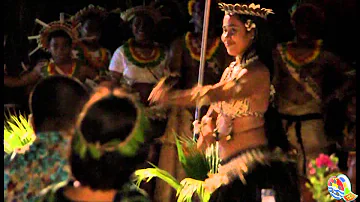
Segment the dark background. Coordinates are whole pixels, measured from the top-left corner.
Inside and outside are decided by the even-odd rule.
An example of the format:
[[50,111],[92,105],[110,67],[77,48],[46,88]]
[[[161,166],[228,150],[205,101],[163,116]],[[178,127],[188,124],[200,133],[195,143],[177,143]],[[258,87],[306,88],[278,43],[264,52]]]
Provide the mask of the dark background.
[[[8,61],[17,63],[25,55],[37,46],[35,40],[29,41],[26,36],[37,35],[42,26],[34,22],[36,18],[48,23],[55,20],[59,20],[59,13],[64,12],[67,14],[73,15],[79,10],[90,4],[98,5],[103,7],[109,11],[118,8],[124,10],[133,6],[150,3],[150,0],[64,0],[60,1],[38,0],[4,0],[4,32],[9,35],[7,44],[11,44],[11,48],[6,49],[6,57]],[[326,30],[324,36],[324,45],[331,51],[337,54],[346,61],[350,63],[356,63],[356,44],[357,36],[356,25],[358,24],[356,20],[356,0],[304,0],[301,2],[308,2],[316,4],[325,11],[326,21]],[[276,14],[271,16],[270,20],[278,42],[290,40],[295,36],[290,23],[288,11],[296,0],[259,0],[255,3],[261,3],[261,7],[268,7],[273,9]],[[129,28],[121,23],[119,14],[112,13],[108,18],[105,24],[101,43],[112,52],[124,42],[131,34]],[[180,33],[190,29],[189,22],[189,17],[187,14],[187,0],[173,0],[181,10],[180,12],[171,10],[172,16],[178,18],[174,26]],[[227,3],[240,2],[232,0],[223,0]],[[165,37],[167,33],[159,32],[159,37],[163,34]],[[181,12],[186,15],[179,18]],[[168,3],[171,0],[161,0]],[[35,55],[29,59],[33,60]],[[221,18],[218,23],[221,24]],[[11,67],[13,65],[7,64]]]
[[[90,4],[98,5],[110,10],[118,8],[124,9],[145,3],[146,5],[151,1],[137,0],[65,0],[60,1],[38,0],[4,0],[4,32],[12,35],[20,49],[26,49],[29,43],[26,38],[22,36],[36,35],[41,27],[33,21],[37,18],[45,22],[50,22],[59,19],[59,13],[64,12],[72,15],[80,9]],[[356,0],[303,0],[303,2],[310,2],[318,5],[325,10],[326,19],[326,33],[324,37],[325,43],[329,49],[336,53],[349,62],[355,61],[355,51],[351,51],[356,45],[356,25],[358,24],[356,20]],[[274,9],[276,16],[273,22],[276,32],[278,41],[285,41],[291,39],[293,34],[289,22],[288,10],[296,0],[263,0],[258,2]],[[122,33],[123,28],[119,26],[113,26],[120,24],[119,15],[113,13],[107,22],[108,26],[105,26],[104,38],[111,39],[111,41],[103,40],[103,44],[112,50],[114,49],[115,45],[120,45],[127,35]],[[187,0],[174,0],[180,5],[185,13],[187,8]],[[30,50],[36,46],[35,42],[30,42]],[[174,25],[175,26],[186,26],[187,22]],[[186,31],[187,27],[180,27]]]
[[[29,64],[30,68],[34,66],[38,58],[44,57],[45,52],[39,51],[31,57],[27,56],[30,51],[34,49],[37,45],[35,40],[29,41],[26,36],[37,35],[42,27],[34,22],[36,18],[48,23],[59,19],[59,13],[64,12],[73,16],[79,10],[91,4],[101,6],[109,11],[118,8],[125,10],[133,6],[150,3],[149,0],[66,0],[59,1],[52,0],[4,0],[4,33],[8,35],[7,43],[4,49],[4,62],[7,66],[7,71],[8,75],[18,76],[23,70],[19,63],[23,61]],[[324,10],[326,19],[326,29],[323,37],[326,48],[339,56],[345,61],[353,64],[356,68],[357,40],[356,0],[302,0],[302,2],[314,3]],[[289,10],[297,0],[258,0],[254,3],[260,3],[262,7],[270,8],[274,10],[275,14],[268,18],[275,34],[278,43],[294,39],[294,32],[291,26]],[[101,40],[101,44],[113,53],[121,44],[131,36],[131,30],[121,22],[119,14],[112,13],[108,18],[104,25],[103,36]],[[160,0],[173,6],[169,12],[174,19],[173,23],[169,24],[177,30],[179,36],[192,27],[189,24],[190,17],[187,11],[187,0]],[[5,88],[3,93],[5,98],[4,103],[23,103],[22,106],[27,106],[27,97],[25,92],[29,91],[28,87],[20,88]],[[169,32],[160,30],[158,33],[158,38],[165,38],[169,36]],[[225,3],[242,3],[239,1],[250,1],[248,0],[224,0]],[[218,24],[221,25],[222,17],[218,20]],[[216,4],[215,0],[211,4]],[[177,11],[176,7],[181,9]]]

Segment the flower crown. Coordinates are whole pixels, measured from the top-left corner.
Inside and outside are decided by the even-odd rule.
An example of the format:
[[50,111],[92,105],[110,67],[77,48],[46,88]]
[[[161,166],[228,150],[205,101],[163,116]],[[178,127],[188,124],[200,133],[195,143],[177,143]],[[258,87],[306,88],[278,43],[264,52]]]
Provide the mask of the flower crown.
[[[74,152],[78,154],[83,160],[89,152],[91,158],[95,159],[99,159],[104,153],[109,152],[117,152],[126,157],[135,157],[145,140],[145,133],[149,131],[150,126],[150,122],[144,115],[144,110],[141,104],[136,100],[135,96],[132,95],[120,90],[115,90],[114,93],[117,97],[129,99],[135,106],[137,111],[137,117],[135,125],[130,133],[125,140],[114,139],[106,143],[102,144],[99,142],[93,143],[87,142],[80,130],[76,129],[73,139],[73,143],[72,147]],[[80,122],[84,118],[80,116]]]
[[77,24],[81,22],[83,17],[84,17],[90,14],[94,14],[99,16],[99,17],[103,19],[107,17],[108,15],[108,13],[105,8],[99,6],[95,6],[91,4],[90,5],[84,8],[79,11],[73,16],[70,19],[70,20],[73,24]]
[[243,4],[233,4],[219,3],[219,8],[227,14],[233,14],[250,15],[259,17],[265,19],[267,19],[267,15],[270,14],[274,14],[273,10],[271,9],[262,8],[261,9],[260,4],[255,5],[254,3],[249,4],[251,5]]
[[42,21],[38,19],[35,20],[35,22],[43,26],[44,27],[40,30],[39,35],[35,36],[29,36],[28,39],[30,40],[34,39],[37,40],[38,45],[34,50],[29,53],[29,57],[39,49],[41,48],[47,51],[48,51],[49,47],[48,38],[50,34],[51,33],[55,31],[61,30],[66,32],[72,40],[74,45],[74,42],[78,41],[79,34],[77,30],[80,24],[76,26],[74,26],[64,19],[64,13],[60,13],[60,19],[59,21],[55,21],[48,24],[47,24]]
[[128,9],[123,12],[120,13],[120,16],[123,21],[128,22],[132,20],[136,15],[137,14],[142,12],[148,15],[152,18],[155,23],[159,22],[162,18],[161,13],[156,9],[151,6],[137,6]]

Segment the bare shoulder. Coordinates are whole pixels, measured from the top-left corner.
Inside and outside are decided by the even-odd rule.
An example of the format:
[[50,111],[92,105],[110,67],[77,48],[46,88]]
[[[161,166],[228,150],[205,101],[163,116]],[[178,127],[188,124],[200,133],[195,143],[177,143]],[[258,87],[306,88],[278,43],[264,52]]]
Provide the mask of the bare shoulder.
[[270,74],[268,67],[260,61],[258,60],[248,65],[246,68],[249,74],[260,76],[269,76]]

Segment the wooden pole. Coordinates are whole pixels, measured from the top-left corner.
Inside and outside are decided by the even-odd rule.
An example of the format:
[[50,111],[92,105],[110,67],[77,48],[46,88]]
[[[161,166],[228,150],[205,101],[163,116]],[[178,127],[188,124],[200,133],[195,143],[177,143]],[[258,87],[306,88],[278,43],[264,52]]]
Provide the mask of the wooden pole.
[[[204,69],[206,61],[207,40],[208,34],[208,29],[210,10],[211,0],[206,0],[205,3],[205,8],[203,25],[202,40],[201,46],[200,63],[198,78],[198,86],[202,86],[203,84]],[[199,120],[200,119],[200,115],[201,105],[200,107],[198,102],[197,104],[195,114],[195,120]],[[194,134],[194,139],[196,142],[200,134]]]

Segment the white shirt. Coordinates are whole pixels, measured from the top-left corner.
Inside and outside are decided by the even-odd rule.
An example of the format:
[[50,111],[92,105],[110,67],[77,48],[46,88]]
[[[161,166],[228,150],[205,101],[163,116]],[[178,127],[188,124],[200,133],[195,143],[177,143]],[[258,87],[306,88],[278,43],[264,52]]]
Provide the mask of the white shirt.
[[164,77],[164,76],[168,75],[168,70],[167,63],[168,55],[165,50],[165,57],[160,63],[160,64],[154,67],[145,67],[141,68],[135,65],[130,61],[129,61],[124,52],[124,46],[120,46],[114,53],[110,62],[109,70],[121,73],[129,85],[136,83],[147,83],[154,84],[158,82],[160,78]]

